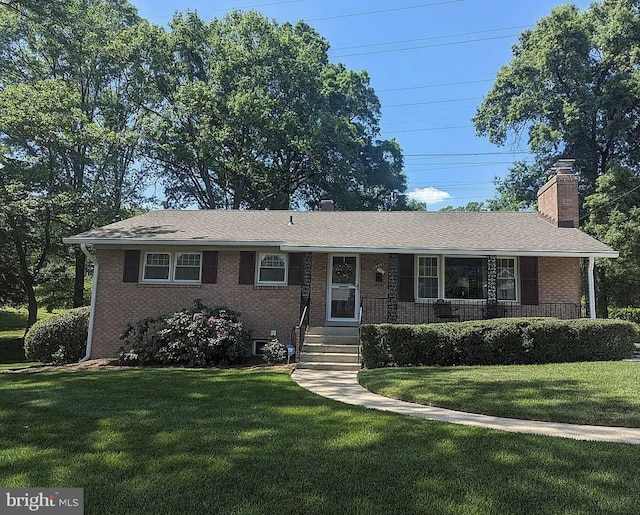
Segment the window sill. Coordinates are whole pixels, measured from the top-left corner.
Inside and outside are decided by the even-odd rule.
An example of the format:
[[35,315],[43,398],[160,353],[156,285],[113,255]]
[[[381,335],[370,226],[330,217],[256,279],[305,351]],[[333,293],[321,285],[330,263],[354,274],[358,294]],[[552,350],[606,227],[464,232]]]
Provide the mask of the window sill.
[[255,284],[253,289],[256,290],[284,290],[288,288],[288,285],[283,284],[281,285],[271,285]]
[[200,283],[187,283],[165,282],[139,282],[136,286],[147,288],[145,287],[156,288],[160,287],[167,288],[181,288],[185,287],[192,288],[199,288],[203,285]]

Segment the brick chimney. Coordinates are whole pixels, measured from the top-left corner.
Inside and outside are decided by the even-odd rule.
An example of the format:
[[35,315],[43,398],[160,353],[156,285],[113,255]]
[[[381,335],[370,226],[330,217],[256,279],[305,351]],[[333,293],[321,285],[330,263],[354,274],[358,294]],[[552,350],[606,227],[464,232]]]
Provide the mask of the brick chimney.
[[556,162],[549,172],[552,176],[546,184],[541,187],[537,194],[539,214],[552,223],[560,227],[579,227],[579,219],[578,178],[573,172],[574,159],[561,159]]
[[335,208],[333,200],[321,200],[320,205],[320,210],[323,211],[334,211]]

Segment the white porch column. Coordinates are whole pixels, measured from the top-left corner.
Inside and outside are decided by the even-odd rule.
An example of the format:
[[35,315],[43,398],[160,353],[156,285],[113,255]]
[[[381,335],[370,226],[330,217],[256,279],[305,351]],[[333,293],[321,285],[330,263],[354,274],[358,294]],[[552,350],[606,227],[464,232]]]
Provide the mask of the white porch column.
[[595,320],[596,316],[596,306],[595,283],[594,279],[595,259],[592,255],[591,257],[590,255],[588,265],[588,293],[590,313],[590,318]]

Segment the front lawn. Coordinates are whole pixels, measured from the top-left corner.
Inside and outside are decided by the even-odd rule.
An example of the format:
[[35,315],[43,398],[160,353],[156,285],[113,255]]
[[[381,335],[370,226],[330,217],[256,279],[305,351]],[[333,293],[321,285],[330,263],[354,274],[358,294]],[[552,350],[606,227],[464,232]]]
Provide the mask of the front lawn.
[[[0,310],[0,364],[15,366],[21,366],[26,364],[24,352],[24,334],[27,321],[27,310],[24,308],[17,309],[13,308],[4,308]],[[47,319],[62,311],[56,309],[53,313],[49,313],[41,309],[38,312],[38,320]]]
[[589,362],[534,365],[439,367],[391,368],[361,371],[359,381],[367,389],[386,396],[427,405],[504,417],[560,422],[635,427],[640,427],[640,363],[630,362]]
[[594,443],[510,433],[442,423],[348,406],[316,396],[298,387],[285,372],[145,369],[137,370],[16,373],[0,373],[0,484],[6,487],[49,486],[85,488],[86,514],[212,514],[216,513],[243,514],[325,514],[494,513],[505,514],[594,513],[623,514],[640,512],[640,499],[634,486],[640,466],[640,447],[623,444]]

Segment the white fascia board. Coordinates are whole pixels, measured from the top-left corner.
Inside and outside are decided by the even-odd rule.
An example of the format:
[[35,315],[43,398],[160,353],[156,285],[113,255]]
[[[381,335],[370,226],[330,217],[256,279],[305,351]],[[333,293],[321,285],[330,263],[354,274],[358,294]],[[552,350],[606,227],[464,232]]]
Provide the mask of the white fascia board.
[[332,247],[314,246],[282,245],[281,250],[288,252],[311,252],[334,253],[351,253],[384,254],[388,253],[434,255],[468,255],[472,256],[485,255],[491,255],[559,257],[584,257],[607,258],[617,258],[620,254],[614,250],[594,251],[550,250],[537,250],[491,249],[458,249],[448,248],[444,249],[422,248],[390,248],[368,247]]

